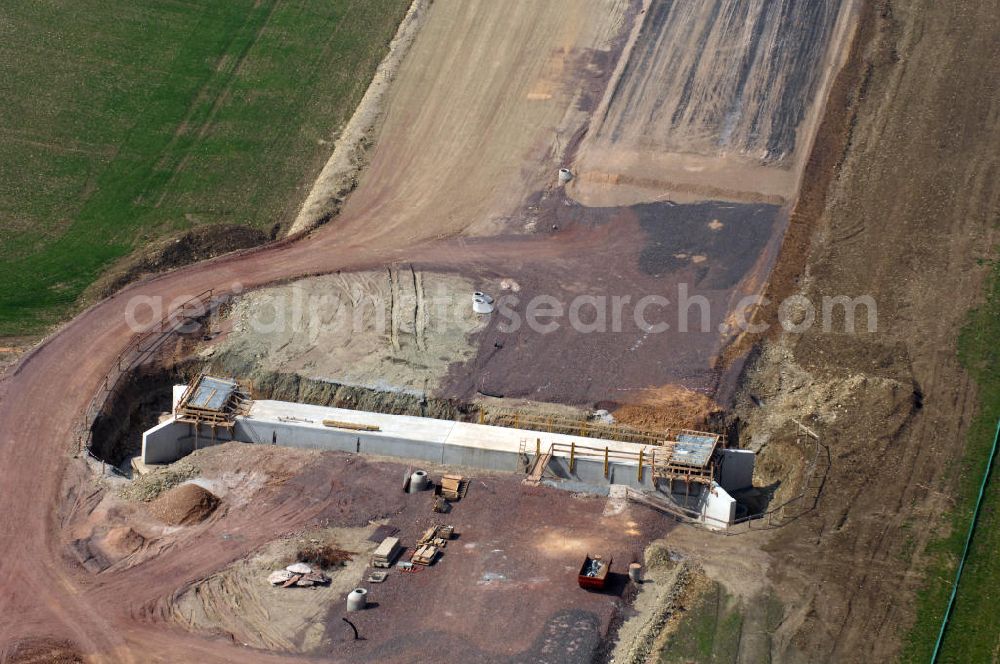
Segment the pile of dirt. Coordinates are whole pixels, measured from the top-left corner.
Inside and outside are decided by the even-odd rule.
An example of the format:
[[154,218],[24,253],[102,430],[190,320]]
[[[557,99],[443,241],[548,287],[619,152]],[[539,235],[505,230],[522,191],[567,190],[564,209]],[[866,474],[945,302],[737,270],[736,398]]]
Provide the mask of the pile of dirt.
[[150,505],[150,511],[161,520],[171,525],[190,525],[202,522],[214,512],[220,503],[220,499],[209,491],[193,483],[187,483],[176,487],[168,491]]
[[237,225],[219,224],[198,227],[176,236],[166,238],[152,243],[124,258],[106,272],[103,277],[90,287],[84,297],[85,301],[98,300],[109,296],[129,284],[146,275],[158,273],[218,256],[227,253],[260,245],[275,237],[259,229]]
[[720,412],[718,404],[707,395],[676,385],[667,385],[660,388],[648,390],[632,403],[623,404],[612,411],[615,420],[623,424],[644,428],[680,428],[703,429],[707,427],[710,420]]
[[129,526],[119,526],[108,531],[102,543],[102,548],[109,552],[123,558],[139,549],[145,542],[145,538]]
[[327,569],[344,566],[348,562],[352,560],[353,554],[329,544],[319,544],[311,543],[308,545],[300,548],[296,553],[296,560],[301,563],[306,563],[323,569]]

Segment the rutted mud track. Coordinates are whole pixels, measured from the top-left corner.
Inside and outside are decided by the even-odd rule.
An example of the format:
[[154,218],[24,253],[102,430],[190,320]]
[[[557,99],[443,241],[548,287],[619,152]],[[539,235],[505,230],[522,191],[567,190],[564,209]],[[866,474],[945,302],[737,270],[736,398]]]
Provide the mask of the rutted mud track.
[[[136,284],[78,316],[28,357],[0,385],[0,527],[7,535],[0,542],[0,644],[33,637],[64,639],[99,661],[230,661],[248,656],[229,642],[200,638],[161,624],[156,602],[229,563],[237,553],[219,538],[192,543],[182,552],[118,574],[94,577],[67,561],[65,530],[86,480],[82,462],[67,462],[70,431],[122,346],[132,335],[125,318],[130,299],[139,295],[176,303],[209,287],[224,292],[340,270],[380,269],[397,262],[445,266],[458,272],[484,272],[519,263],[568,283],[570,274],[589,275],[579,286],[593,287],[602,277],[595,269],[614,239],[628,246],[622,272],[629,287],[696,269],[677,256],[707,247],[730,260],[746,228],[736,230],[732,245],[711,245],[711,229],[674,237],[664,230],[684,227],[683,214],[620,210],[621,219],[589,223],[586,212],[562,225],[563,231],[538,239],[540,220],[532,207],[564,158],[571,156],[613,67],[639,4],[613,0],[548,0],[544,3],[483,0],[437,0],[401,71],[371,167],[336,223],[306,238],[212,261]],[[719,297],[762,287],[783,224],[774,222],[777,210],[749,205],[744,223],[765,208],[773,214],[762,247],[736,256],[737,274],[705,272],[728,284]],[[315,503],[311,485],[295,486],[299,498],[242,515],[234,524],[256,534],[250,544],[267,541],[266,531]],[[522,237],[442,242],[451,236],[496,234],[504,229]],[[255,651],[256,661],[280,659]],[[719,348],[719,335],[712,331],[710,347]],[[668,255],[669,242],[685,244]],[[589,256],[590,265],[566,257]],[[536,634],[544,645],[547,632]]]

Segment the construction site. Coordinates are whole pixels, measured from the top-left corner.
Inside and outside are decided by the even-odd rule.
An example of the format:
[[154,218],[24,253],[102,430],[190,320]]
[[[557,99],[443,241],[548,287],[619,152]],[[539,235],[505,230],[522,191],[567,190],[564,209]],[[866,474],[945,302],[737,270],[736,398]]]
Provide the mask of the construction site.
[[[949,312],[912,318],[911,291],[871,281],[905,259],[914,228],[884,229],[895,254],[869,238],[868,184],[868,143],[886,122],[880,95],[899,88],[891,42],[920,53],[909,22],[934,22],[916,10],[896,19],[886,4],[864,0],[672,2],[668,0],[414,0],[364,100],[337,139],[283,239],[137,280],[79,314],[5,368],[0,386],[2,570],[0,661],[82,662],[631,662],[889,661],[902,653],[931,527],[915,526],[949,500],[949,489],[922,490],[943,479],[948,450],[922,447],[921,437],[961,441],[972,413],[970,384],[942,340],[963,313],[957,295]],[[880,328],[859,335],[788,327],[782,300],[875,293]],[[928,259],[923,279],[969,293],[986,277],[965,265],[958,246],[945,266]],[[942,232],[987,243],[996,234],[984,224]],[[839,265],[856,245],[869,254]]]

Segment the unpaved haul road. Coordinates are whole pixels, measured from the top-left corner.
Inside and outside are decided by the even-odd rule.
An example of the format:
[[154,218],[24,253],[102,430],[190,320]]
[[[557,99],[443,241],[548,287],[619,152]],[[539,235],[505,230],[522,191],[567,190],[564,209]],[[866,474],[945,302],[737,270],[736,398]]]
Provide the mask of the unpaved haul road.
[[[461,234],[493,234],[525,207],[573,149],[610,78],[641,3],[622,0],[556,0],[536,1],[436,0],[392,91],[389,110],[371,166],[337,222],[305,238],[189,267],[132,286],[79,315],[27,357],[0,384],[0,660],[19,639],[35,638],[62,641],[95,661],[232,661],[252,656],[229,641],[207,639],[156,623],[123,600],[129,591],[107,575],[90,576],[70,559],[64,530],[67,508],[84,482],[83,462],[70,460],[73,428],[121,349],[134,335],[125,315],[135,298],[173,303],[212,288],[219,294],[336,270],[362,269],[399,261],[425,260],[453,266],[475,266],[476,258],[461,254],[445,239]],[[522,262],[575,253],[602,241],[600,233],[578,232],[530,243],[480,244],[476,251],[501,261],[505,251]],[[176,566],[164,566],[164,577],[149,580],[149,591],[169,595],[195,579]],[[262,662],[280,658],[254,651],[252,657]],[[197,559],[199,546],[183,554]]]

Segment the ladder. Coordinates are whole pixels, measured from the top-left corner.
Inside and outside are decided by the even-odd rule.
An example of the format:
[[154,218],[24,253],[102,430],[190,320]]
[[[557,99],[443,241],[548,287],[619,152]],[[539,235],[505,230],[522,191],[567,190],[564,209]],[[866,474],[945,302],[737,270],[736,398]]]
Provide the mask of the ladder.
[[552,457],[552,449],[550,446],[549,450],[539,455],[536,455],[534,461],[529,470],[528,476],[522,482],[523,484],[537,486],[540,482],[545,471]]

